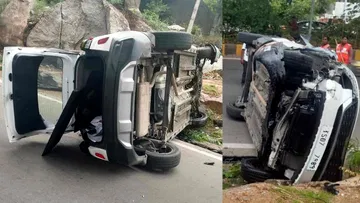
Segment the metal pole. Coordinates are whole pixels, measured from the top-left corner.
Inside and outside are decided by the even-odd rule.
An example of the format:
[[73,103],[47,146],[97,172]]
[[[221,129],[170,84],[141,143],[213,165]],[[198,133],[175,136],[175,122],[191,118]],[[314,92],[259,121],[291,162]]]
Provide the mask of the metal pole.
[[311,38],[312,26],[314,14],[315,0],[312,0],[311,12],[310,17],[309,27],[309,31],[308,36],[309,34],[308,40],[310,41]]
[[187,31],[189,33],[191,33],[194,23],[194,21],[195,21],[198,10],[201,0],[196,0],[192,15],[188,26]]

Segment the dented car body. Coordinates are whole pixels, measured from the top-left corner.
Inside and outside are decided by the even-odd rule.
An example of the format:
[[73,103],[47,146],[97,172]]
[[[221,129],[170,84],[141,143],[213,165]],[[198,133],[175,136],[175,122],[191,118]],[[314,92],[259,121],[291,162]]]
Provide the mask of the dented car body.
[[[258,158],[243,159],[242,168],[245,180],[252,182],[262,181],[274,178],[284,178],[296,183],[320,180],[338,181],[342,179],[342,172],[340,168],[343,166],[348,143],[354,130],[359,108],[358,100],[359,96],[359,91],[356,77],[349,68],[342,64],[337,62],[333,53],[322,49],[311,47],[307,44],[299,44],[280,38],[274,38],[248,33],[239,33],[238,40],[251,45],[251,55],[247,75],[249,79],[245,84],[243,95],[232,105],[240,109],[239,113],[246,122],[252,139],[258,153]],[[259,165],[263,167],[261,171]]]
[[[215,46],[211,45],[196,48],[192,47],[192,37],[189,33],[177,32],[156,32],[148,33],[132,31],[126,31],[87,39],[82,44],[82,53],[46,48],[12,47],[5,47],[3,65],[3,93],[5,109],[5,119],[9,141],[14,142],[37,134],[51,134],[51,135],[42,155],[48,155],[66,132],[79,132],[84,140],[80,145],[82,151],[102,160],[129,165],[145,165],[152,169],[166,170],[176,167],[180,162],[180,150],[174,145],[169,142],[186,127],[190,125],[200,126],[206,123],[207,115],[199,110],[199,101],[202,79],[202,60],[211,60],[212,64],[218,59],[219,52]],[[38,75],[40,63],[46,57],[56,57],[62,60],[63,65],[62,84],[62,111],[56,122],[52,123],[46,120],[39,111],[38,88]]]

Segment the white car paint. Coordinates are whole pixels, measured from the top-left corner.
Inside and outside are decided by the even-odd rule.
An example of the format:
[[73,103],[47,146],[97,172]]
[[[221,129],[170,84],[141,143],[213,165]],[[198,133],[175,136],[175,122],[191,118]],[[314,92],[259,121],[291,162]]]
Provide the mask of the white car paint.
[[4,110],[5,108],[4,115],[5,121],[8,138],[10,142],[15,142],[25,137],[52,132],[55,125],[45,121],[47,128],[44,130],[40,130],[21,135],[16,132],[15,123],[14,107],[13,100],[9,98],[13,92],[13,88],[12,83],[9,79],[8,75],[12,74],[12,70],[13,58],[17,55],[52,56],[61,58],[63,62],[63,78],[64,84],[62,88],[62,103],[64,107],[69,97],[68,93],[73,90],[73,85],[72,81],[74,80],[74,68],[78,55],[75,53],[68,52],[67,54],[64,50],[62,50],[43,48],[14,47],[5,47],[3,57],[3,90]]

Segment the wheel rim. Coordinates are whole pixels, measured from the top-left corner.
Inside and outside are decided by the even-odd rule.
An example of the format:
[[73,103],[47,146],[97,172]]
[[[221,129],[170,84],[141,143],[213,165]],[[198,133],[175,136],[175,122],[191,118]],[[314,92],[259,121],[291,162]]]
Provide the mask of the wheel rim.
[[158,143],[156,143],[150,140],[144,139],[140,140],[137,140],[137,142],[135,145],[136,148],[140,150],[145,151],[153,152],[163,154],[169,154],[173,152],[174,150],[171,146],[166,143],[162,145]]

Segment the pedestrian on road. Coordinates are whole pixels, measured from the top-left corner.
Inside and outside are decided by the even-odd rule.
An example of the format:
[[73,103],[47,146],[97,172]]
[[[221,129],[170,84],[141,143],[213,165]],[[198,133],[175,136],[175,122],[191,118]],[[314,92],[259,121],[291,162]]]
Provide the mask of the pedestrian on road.
[[328,36],[324,36],[322,40],[322,43],[321,48],[331,50],[331,48],[329,42],[330,40]]
[[337,58],[338,56],[338,61],[347,65],[351,63],[352,62],[352,58],[353,54],[352,45],[348,43],[348,39],[347,36],[343,36],[341,43],[337,44],[336,50]]
[[246,45],[247,44],[243,43],[242,48],[241,59],[241,63],[243,66],[243,70],[242,79],[241,83],[244,84],[245,82],[246,73],[248,61],[248,55]]
[[300,36],[299,28],[298,24],[297,19],[294,15],[289,23],[290,30],[290,34],[294,39],[295,41],[299,41],[301,39]]

